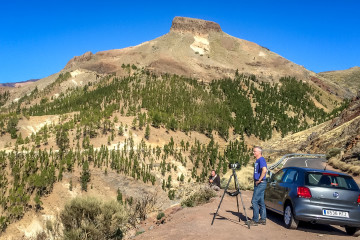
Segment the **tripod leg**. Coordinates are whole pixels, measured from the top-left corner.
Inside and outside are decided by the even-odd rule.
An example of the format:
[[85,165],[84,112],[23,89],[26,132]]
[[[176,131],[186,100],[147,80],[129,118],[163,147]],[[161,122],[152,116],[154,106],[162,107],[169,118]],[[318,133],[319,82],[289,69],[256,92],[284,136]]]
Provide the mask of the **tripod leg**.
[[[239,203],[238,199],[238,195],[236,195],[237,206],[239,217],[239,223],[241,221],[240,216]],[[235,186],[234,184],[236,190],[239,191],[239,187],[237,181],[236,182],[237,178],[235,176],[234,178],[234,182]]]
[[226,193],[230,183],[232,176],[232,174],[229,180],[225,189],[224,188],[224,192],[223,194],[220,202],[217,209],[216,213],[215,213],[211,224],[212,226],[217,215],[219,210],[224,197]]
[[243,200],[241,190],[240,192],[238,180],[235,170],[233,170],[233,172],[234,178],[237,184],[237,191],[239,191],[240,197],[242,204],[246,219],[246,224],[247,224],[249,229],[250,229],[250,225],[247,215],[245,207]]

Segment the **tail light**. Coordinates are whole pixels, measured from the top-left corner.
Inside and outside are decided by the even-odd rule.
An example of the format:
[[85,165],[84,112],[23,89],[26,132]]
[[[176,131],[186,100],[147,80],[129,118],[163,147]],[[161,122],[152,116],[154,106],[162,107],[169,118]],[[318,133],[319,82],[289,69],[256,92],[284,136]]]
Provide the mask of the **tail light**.
[[[309,188],[305,187],[298,187],[297,192],[297,196],[301,198],[311,198],[312,196]],[[359,201],[360,199],[358,199],[358,203]]]
[[323,172],[323,175],[334,176],[339,176],[339,174],[333,173],[329,173],[325,172],[324,174]]
[[360,193],[357,200],[357,202],[360,206]]

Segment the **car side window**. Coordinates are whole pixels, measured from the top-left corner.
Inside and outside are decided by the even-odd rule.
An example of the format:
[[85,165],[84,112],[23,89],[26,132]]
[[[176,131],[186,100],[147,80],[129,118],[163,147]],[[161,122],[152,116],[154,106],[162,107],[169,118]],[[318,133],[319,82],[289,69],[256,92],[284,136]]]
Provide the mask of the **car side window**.
[[280,182],[285,172],[285,170],[280,170],[275,174],[273,175],[271,183],[272,182]]
[[283,182],[286,183],[291,183],[297,180],[298,172],[294,169],[289,169],[286,173],[283,179]]

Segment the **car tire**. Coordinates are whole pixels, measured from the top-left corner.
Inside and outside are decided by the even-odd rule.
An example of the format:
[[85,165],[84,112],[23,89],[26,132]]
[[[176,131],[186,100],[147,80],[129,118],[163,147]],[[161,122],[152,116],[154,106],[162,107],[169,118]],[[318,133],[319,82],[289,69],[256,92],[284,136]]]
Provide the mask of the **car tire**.
[[288,203],[285,207],[283,216],[285,227],[289,229],[297,229],[299,221],[294,218],[293,210],[291,205],[289,204]]
[[360,235],[360,229],[356,227],[345,227],[346,233],[351,236],[355,236],[356,237]]

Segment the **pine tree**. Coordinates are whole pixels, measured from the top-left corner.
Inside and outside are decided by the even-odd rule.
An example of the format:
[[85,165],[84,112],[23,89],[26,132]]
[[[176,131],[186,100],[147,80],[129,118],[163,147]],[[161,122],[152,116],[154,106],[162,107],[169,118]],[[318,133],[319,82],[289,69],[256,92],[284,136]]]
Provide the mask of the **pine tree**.
[[57,130],[56,135],[56,144],[57,144],[59,148],[60,158],[62,159],[63,156],[65,151],[69,148],[69,140],[67,130],[62,126]]
[[118,187],[117,194],[117,201],[122,204],[123,204],[123,197],[121,192],[119,188]]
[[85,161],[83,164],[83,166],[80,178],[81,186],[82,190],[87,191],[87,185],[89,181],[90,183],[90,174],[89,165],[88,161]]
[[145,137],[148,141],[150,137],[150,128],[148,123],[145,130]]

